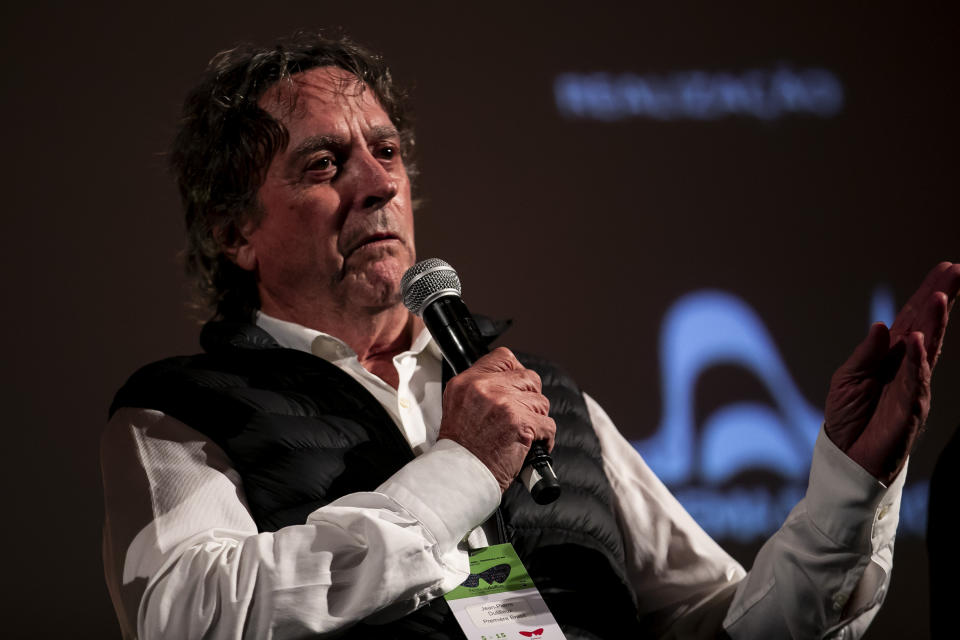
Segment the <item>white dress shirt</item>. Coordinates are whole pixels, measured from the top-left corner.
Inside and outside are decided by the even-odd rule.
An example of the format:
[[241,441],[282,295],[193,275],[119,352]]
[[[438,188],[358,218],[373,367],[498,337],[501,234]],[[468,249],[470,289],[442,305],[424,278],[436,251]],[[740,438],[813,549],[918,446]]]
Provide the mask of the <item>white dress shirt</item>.
[[[286,638],[341,630],[357,620],[390,621],[457,586],[469,573],[466,549],[486,545],[483,524],[499,506],[500,490],[490,471],[467,450],[451,440],[437,440],[441,410],[441,355],[425,330],[407,351],[393,358],[400,380],[396,390],[363,368],[354,352],[338,338],[259,313],[256,323],[284,346],[325,358],[359,381],[387,410],[417,456],[373,492],[349,494],[311,513],[304,524],[260,534],[246,504],[241,479],[222,450],[208,438],[166,414],[140,407],[117,410],[104,432],[101,450],[105,497],[104,558],[106,579],[125,638]],[[761,550],[748,574],[692,520],[593,399],[585,398],[602,449],[603,466],[613,490],[617,518],[624,535],[627,570],[641,617],[665,638],[713,638],[721,624],[733,638],[780,638],[859,637],[876,613],[889,582],[904,471],[888,489],[836,448],[822,431],[817,440],[807,494]]]

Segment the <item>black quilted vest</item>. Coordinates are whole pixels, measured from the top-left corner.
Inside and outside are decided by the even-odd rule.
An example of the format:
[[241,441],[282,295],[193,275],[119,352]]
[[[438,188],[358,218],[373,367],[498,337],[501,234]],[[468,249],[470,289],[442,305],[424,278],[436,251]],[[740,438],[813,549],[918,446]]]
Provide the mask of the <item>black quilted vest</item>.
[[[246,499],[260,531],[267,532],[305,521],[309,513],[348,493],[373,490],[413,457],[411,449],[386,411],[360,384],[332,364],[310,354],[280,347],[266,332],[248,323],[210,322],[203,329],[200,340],[206,354],[171,358],[148,365],[134,374],[115,397],[110,413],[123,406],[161,410],[210,437],[225,451],[242,478]],[[624,544],[612,510],[611,489],[602,468],[600,448],[581,393],[569,377],[544,360],[521,356],[522,364],[539,372],[558,431],[552,456],[564,489],[560,500],[548,506],[536,505],[518,481],[504,494],[498,516],[502,527],[568,638],[641,637],[631,590],[624,577]],[[443,599],[439,598],[412,614],[388,625],[356,625],[345,635],[352,638],[443,639],[464,637]],[[496,332],[490,321],[477,317],[482,332],[492,341]]]

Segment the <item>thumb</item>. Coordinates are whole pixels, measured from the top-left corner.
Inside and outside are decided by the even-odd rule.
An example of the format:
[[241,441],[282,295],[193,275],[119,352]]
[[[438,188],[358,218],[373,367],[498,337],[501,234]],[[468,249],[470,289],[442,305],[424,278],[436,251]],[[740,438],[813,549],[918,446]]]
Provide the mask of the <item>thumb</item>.
[[882,363],[890,348],[890,337],[889,330],[883,322],[876,322],[870,328],[866,337],[856,348],[853,353],[841,367],[845,374],[858,374],[867,373],[873,370]]

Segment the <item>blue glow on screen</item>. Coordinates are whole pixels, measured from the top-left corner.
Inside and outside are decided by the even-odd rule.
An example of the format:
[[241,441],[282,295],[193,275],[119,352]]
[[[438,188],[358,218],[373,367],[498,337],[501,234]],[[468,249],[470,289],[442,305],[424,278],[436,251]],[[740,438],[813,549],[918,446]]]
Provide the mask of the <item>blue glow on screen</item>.
[[873,295],[871,299],[870,314],[869,320],[870,324],[877,322],[884,322],[889,328],[892,324],[896,313],[893,291],[888,286],[882,285],[878,285],[874,290]]
[[781,67],[773,70],[755,69],[737,73],[725,72],[689,71],[658,75],[616,74],[601,72],[560,74],[555,78],[554,93],[557,110],[563,117],[607,121],[629,118],[651,118],[661,120],[691,119],[706,120],[732,116],[743,116],[769,120],[792,114],[804,114],[820,117],[831,117],[843,110],[844,90],[841,82],[831,71],[817,68],[797,69]]
[[[718,291],[700,291],[680,297],[664,317],[660,341],[661,391],[663,402],[663,419],[654,436],[636,445],[654,472],[667,484],[681,484],[695,479],[718,484],[745,467],[765,468],[790,478],[800,478],[806,474],[815,440],[823,419],[822,414],[807,403],[793,381],[765,325],[747,304],[733,295]],[[694,393],[697,379],[707,368],[722,364],[740,366],[752,372],[765,386],[777,404],[777,410],[758,403],[740,403],[723,408],[705,419],[699,445],[694,442]],[[703,461],[695,468],[695,460]]]
[[[654,472],[670,487],[676,497],[708,533],[717,538],[747,541],[774,533],[805,492],[812,450],[823,420],[822,412],[808,403],[794,381],[767,328],[753,309],[744,300],[723,291],[708,290],[690,293],[676,300],[663,318],[660,340],[661,386],[663,417],[654,435],[646,440],[632,442]],[[768,391],[773,403],[735,402],[721,407],[695,425],[695,392],[697,380],[708,368],[720,365],[741,367],[755,376]],[[911,482],[903,493],[900,532],[922,535],[925,528],[928,482]],[[783,479],[783,485],[775,491],[765,486],[722,485],[745,470],[765,470]],[[873,291],[869,320],[891,323],[895,312],[892,290],[882,286]]]

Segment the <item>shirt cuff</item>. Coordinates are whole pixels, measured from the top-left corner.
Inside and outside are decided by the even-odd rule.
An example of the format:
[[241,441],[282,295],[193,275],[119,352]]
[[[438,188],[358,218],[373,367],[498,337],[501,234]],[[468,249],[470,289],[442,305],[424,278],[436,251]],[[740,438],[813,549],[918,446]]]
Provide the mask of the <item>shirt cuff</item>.
[[886,487],[838,448],[821,428],[814,449],[806,500],[807,512],[814,525],[831,540],[840,545],[854,549],[869,551],[894,537],[899,519],[900,500],[907,470],[905,466],[891,485]]
[[442,554],[455,548],[466,535],[482,523],[494,512],[500,503],[501,493],[499,485],[487,467],[467,449],[452,440],[441,439],[428,451],[407,464],[375,490],[390,497],[406,509],[434,535]]

